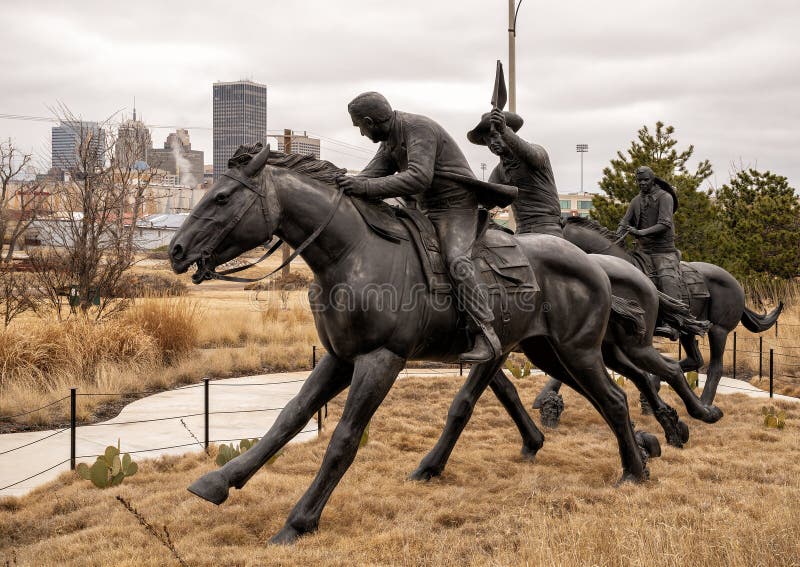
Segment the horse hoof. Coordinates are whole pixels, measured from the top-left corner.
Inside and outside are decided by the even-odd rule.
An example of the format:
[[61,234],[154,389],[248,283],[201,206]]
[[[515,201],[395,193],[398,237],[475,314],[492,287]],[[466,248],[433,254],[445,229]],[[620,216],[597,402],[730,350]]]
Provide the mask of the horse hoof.
[[722,411],[716,406],[708,406],[707,411],[705,416],[702,420],[707,423],[715,423],[721,419],[724,415]]
[[304,534],[293,527],[286,525],[275,535],[270,539],[270,543],[276,545],[290,545],[296,542],[298,538]]
[[658,439],[653,435],[644,431],[638,431],[634,433],[637,445],[647,453],[648,458],[655,458],[661,456],[661,448]]
[[530,462],[534,462],[538,452],[538,448],[534,449],[526,446],[523,446],[521,450],[521,456],[523,460]]
[[227,480],[221,472],[217,470],[204,475],[188,487],[188,491],[214,504],[219,505],[227,499],[229,490],[229,485]]
[[679,420],[677,425],[681,441],[684,443],[688,442],[690,435],[689,427],[684,421]]
[[630,472],[624,472],[620,479],[615,483],[615,487],[619,487],[629,483],[632,484],[640,484],[647,481],[649,478],[649,471],[645,467],[642,474],[643,475],[638,476]]
[[417,469],[410,474],[408,478],[413,481],[427,482],[433,478],[441,475],[441,470],[437,470],[431,467],[420,465]]

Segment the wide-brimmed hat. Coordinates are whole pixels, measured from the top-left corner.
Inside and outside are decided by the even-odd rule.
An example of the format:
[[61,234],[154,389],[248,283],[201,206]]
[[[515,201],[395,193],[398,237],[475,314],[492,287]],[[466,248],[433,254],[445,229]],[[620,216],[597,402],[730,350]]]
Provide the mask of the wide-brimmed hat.
[[[471,143],[479,145],[486,145],[485,136],[489,133],[491,125],[490,120],[490,113],[483,114],[480,121],[476,127],[467,133],[467,138]],[[512,131],[517,132],[522,126],[524,122],[521,116],[513,112],[503,111],[507,125]]]

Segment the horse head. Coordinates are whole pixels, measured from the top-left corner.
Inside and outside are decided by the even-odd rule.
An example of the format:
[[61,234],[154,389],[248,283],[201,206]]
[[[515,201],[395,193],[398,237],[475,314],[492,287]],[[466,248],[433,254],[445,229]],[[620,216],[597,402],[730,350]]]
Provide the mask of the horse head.
[[211,279],[215,268],[270,240],[278,224],[280,209],[273,184],[268,181],[270,176],[266,166],[270,151],[269,146],[265,148],[259,143],[251,147],[241,146],[229,162],[229,167],[194,208],[176,233],[169,245],[169,254],[173,270],[177,273],[185,273],[193,264],[197,264],[197,271],[192,277],[193,282],[198,284],[207,279]]

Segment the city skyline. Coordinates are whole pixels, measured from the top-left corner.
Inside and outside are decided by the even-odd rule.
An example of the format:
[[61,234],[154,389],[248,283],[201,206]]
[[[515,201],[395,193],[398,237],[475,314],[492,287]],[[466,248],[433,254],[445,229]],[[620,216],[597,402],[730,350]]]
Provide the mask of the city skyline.
[[[212,102],[208,86],[216,81],[249,78],[270,85],[269,125],[308,133],[323,140],[322,157],[349,169],[362,169],[376,148],[353,128],[345,106],[359,91],[381,90],[396,108],[430,115],[452,133],[479,177],[479,164],[497,162],[485,149],[470,145],[463,136],[488,109],[495,59],[507,60],[506,4],[472,1],[434,4],[412,1],[405,5],[368,9],[363,2],[344,1],[334,6],[313,0],[302,6],[282,4],[255,11],[237,26],[216,26],[211,4],[201,2],[185,13],[174,7],[158,8],[162,18],[132,27],[129,15],[88,3],[76,9],[53,2],[9,6],[5,11],[12,20],[1,59],[10,70],[0,97],[0,115],[47,117],[60,101],[85,120],[101,120],[122,108],[118,121],[131,115],[134,95],[155,140],[178,128],[188,128],[195,147],[211,155]],[[519,134],[548,148],[560,190],[573,191],[580,186],[580,163],[574,144],[589,143],[590,151],[584,157],[585,189],[595,191],[603,169],[618,150],[626,149],[642,124],[652,127],[658,119],[674,126],[681,148],[693,143],[697,159],[710,159],[716,171],[710,182],[721,186],[733,164],[751,165],[787,176],[796,189],[800,184],[797,99],[800,94],[800,40],[793,29],[800,7],[787,1],[769,0],[759,5],[759,17],[753,17],[752,3],[711,1],[699,5],[683,0],[662,6],[614,0],[598,6],[560,6],[523,2],[517,25],[517,107],[526,122]],[[48,155],[49,122],[0,119],[0,135],[41,156]],[[280,51],[280,45],[293,45],[290,57]]]

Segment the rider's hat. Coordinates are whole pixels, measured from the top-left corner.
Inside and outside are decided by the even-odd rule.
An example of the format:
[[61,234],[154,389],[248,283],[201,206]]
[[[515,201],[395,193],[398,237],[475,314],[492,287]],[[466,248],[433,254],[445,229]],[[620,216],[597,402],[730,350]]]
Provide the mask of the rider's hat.
[[[491,126],[490,121],[490,113],[484,113],[480,121],[477,126],[467,133],[467,138],[471,143],[479,145],[486,145],[485,136],[488,135]],[[521,116],[513,112],[503,111],[507,125],[512,131],[517,132],[522,126],[524,122]]]

